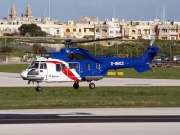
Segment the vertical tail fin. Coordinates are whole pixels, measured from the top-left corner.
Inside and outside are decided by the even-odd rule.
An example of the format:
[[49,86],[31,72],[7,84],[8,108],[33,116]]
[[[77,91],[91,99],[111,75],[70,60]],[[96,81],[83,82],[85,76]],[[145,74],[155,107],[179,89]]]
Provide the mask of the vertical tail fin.
[[150,46],[147,51],[141,58],[143,61],[143,62],[150,63],[153,59],[159,50],[159,48],[155,46]]
[[145,54],[140,58],[142,61],[142,65],[135,67],[133,68],[138,72],[143,72],[151,69],[149,66],[149,64],[153,59],[159,50],[159,48],[155,46],[150,46]]

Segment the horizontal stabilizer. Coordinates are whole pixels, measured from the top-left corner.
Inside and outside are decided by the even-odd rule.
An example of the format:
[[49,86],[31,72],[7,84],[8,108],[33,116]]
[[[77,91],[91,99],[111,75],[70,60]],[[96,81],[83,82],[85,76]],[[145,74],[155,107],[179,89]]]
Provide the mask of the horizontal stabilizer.
[[138,72],[144,72],[152,69],[149,67],[134,67],[134,69]]

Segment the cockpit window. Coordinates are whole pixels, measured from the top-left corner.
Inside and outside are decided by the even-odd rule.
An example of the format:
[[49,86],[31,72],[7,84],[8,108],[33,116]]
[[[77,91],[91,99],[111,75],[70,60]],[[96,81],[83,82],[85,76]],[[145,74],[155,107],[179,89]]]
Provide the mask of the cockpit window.
[[40,65],[40,69],[47,69],[47,67],[46,63],[41,63]]
[[47,69],[47,66],[45,62],[44,65],[44,69]]
[[39,62],[34,61],[29,65],[28,69],[35,68],[37,69],[39,66]]

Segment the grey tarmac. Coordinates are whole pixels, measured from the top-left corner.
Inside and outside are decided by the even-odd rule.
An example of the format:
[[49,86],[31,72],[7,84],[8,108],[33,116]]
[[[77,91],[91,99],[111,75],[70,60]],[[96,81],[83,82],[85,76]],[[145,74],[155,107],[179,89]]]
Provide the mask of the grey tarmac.
[[[49,134],[57,135],[61,134],[66,135],[88,135],[97,134],[110,135],[108,134],[117,135],[121,134],[126,135],[172,135],[179,135],[180,131],[180,122],[145,122],[115,122],[114,123],[110,122],[104,123],[105,122],[83,123],[41,123],[19,124],[0,124],[0,134],[5,135],[42,135],[40,134],[47,135],[51,135]],[[77,108],[73,109],[36,109],[14,110],[0,110],[0,121],[4,117],[11,121],[11,117],[23,117],[21,118],[23,121],[24,115],[28,115],[41,117],[45,115],[53,116],[54,115],[61,117],[67,117],[78,116],[78,117],[90,115],[95,116],[150,116],[148,115],[155,116],[175,116],[180,114],[180,108],[96,108],[90,108],[86,109]]]
[[[180,80],[174,79],[146,79],[128,78],[104,78],[104,79],[97,81],[92,81],[94,82],[96,86],[180,86]],[[36,87],[37,84],[35,83],[34,85],[33,83],[27,84],[28,81],[27,80],[23,80],[20,76],[20,74],[16,73],[8,73],[0,72],[0,81],[1,79],[0,86],[3,87]],[[68,86],[72,87],[73,86],[73,82],[63,82],[61,83],[40,83],[40,85],[41,87],[46,86],[52,87],[55,86]],[[79,83],[80,87],[83,86],[87,86],[88,88],[88,83],[86,82],[81,82]]]

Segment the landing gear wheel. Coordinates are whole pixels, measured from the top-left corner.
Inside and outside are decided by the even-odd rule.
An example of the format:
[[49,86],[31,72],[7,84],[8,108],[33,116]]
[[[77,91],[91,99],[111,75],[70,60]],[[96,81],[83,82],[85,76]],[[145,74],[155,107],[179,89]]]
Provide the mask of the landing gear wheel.
[[94,83],[90,83],[89,86],[90,89],[94,89],[95,88],[95,84]]
[[73,85],[74,90],[75,89],[78,89],[79,87],[79,83],[77,82],[76,81]]
[[42,91],[42,87],[37,86],[35,89],[35,90],[39,92],[40,91]]

